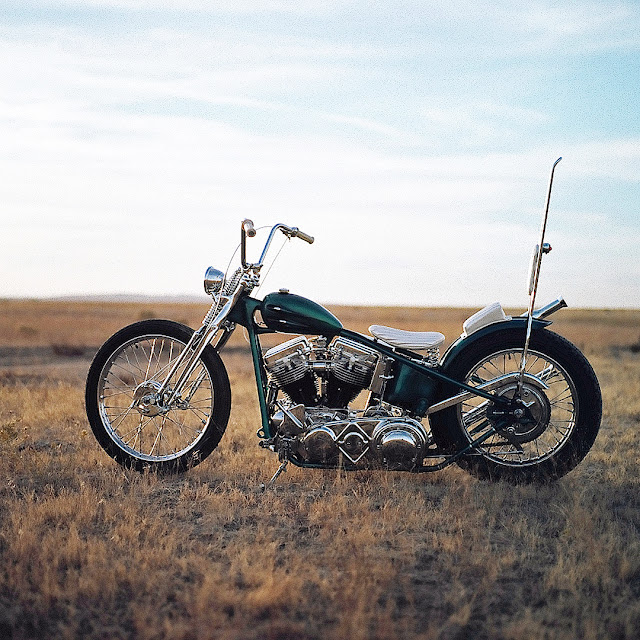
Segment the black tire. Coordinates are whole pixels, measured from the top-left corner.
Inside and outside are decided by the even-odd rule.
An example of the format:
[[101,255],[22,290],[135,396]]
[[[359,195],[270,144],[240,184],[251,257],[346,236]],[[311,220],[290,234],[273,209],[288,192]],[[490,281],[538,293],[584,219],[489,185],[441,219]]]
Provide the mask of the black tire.
[[[204,460],[218,444],[226,428],[230,414],[231,394],[227,372],[217,352],[209,345],[205,349],[183,388],[182,403],[153,415],[155,407],[143,404],[144,396],[152,393],[164,379],[172,363],[190,340],[194,330],[181,324],[165,320],[147,320],[130,325],[117,332],[98,351],[88,373],[85,398],[87,415],[94,435],[104,450],[122,466],[140,471],[147,470],[172,473],[183,472]],[[146,415],[137,407],[145,407]]]
[[[531,408],[528,425],[516,425],[517,432],[505,435],[495,434],[478,446],[475,453],[464,456],[458,460],[458,465],[480,478],[495,480],[502,479],[517,483],[546,482],[556,480],[570,471],[583,459],[594,443],[601,422],[602,404],[600,388],[592,367],[580,351],[563,337],[545,329],[532,332],[526,370],[529,375],[525,384]],[[472,342],[444,367],[444,372],[450,377],[473,386],[519,369],[525,334],[522,329],[505,329],[485,336]],[[491,413],[492,403],[477,397],[431,415],[430,421],[434,438],[441,449],[450,453],[459,451],[487,430],[491,419],[497,420]],[[514,383],[506,383],[490,392],[512,397],[515,392]],[[443,393],[441,400],[454,395],[459,390],[451,385]]]

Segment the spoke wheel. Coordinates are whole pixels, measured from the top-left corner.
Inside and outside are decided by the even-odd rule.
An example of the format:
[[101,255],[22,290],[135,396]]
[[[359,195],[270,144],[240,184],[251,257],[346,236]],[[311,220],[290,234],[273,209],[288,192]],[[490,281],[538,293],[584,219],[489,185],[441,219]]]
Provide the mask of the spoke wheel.
[[[535,465],[550,457],[565,444],[575,427],[579,409],[578,398],[574,383],[561,366],[548,355],[530,350],[525,369],[527,376],[521,395],[524,414],[521,419],[492,435],[480,445],[478,450],[486,459],[513,466]],[[464,381],[472,387],[506,374],[519,372],[522,356],[522,349],[507,349],[490,355],[475,366]],[[481,398],[474,398],[458,405],[458,420],[469,443],[498,423],[499,419],[492,415],[493,404]],[[493,391],[498,396],[512,398],[517,394],[517,383],[509,383]]]
[[[506,376],[503,385],[492,389],[493,394],[512,399],[518,397],[522,401],[517,415],[504,420],[498,406],[489,400],[475,397],[432,415],[431,422],[434,437],[443,450],[453,453],[467,447],[469,443],[495,429],[495,433],[491,434],[469,454],[461,458],[458,464],[479,477],[495,479],[502,478],[517,482],[536,482],[557,479],[575,467],[591,448],[599,428],[602,409],[600,389],[594,372],[586,359],[576,347],[562,337],[547,330],[538,330],[532,334],[525,370],[525,378],[519,397],[516,374],[520,370],[524,341],[524,331],[516,329],[507,329],[482,336],[474,340],[445,366],[445,374],[472,387]],[[452,385],[443,392],[443,399],[458,392]]]
[[[86,400],[87,414],[93,431],[102,447],[120,464],[141,470],[147,468],[160,471],[182,471],[197,464],[207,456],[219,442],[228,421],[230,406],[230,392],[227,374],[216,352],[210,346],[205,350],[174,401],[168,402],[173,389],[170,384],[164,395],[160,393],[163,382],[186,347],[193,332],[188,327],[168,321],[152,320],[134,324],[117,333],[100,349],[93,362],[87,379]],[[171,381],[177,380],[182,370],[178,369]]]

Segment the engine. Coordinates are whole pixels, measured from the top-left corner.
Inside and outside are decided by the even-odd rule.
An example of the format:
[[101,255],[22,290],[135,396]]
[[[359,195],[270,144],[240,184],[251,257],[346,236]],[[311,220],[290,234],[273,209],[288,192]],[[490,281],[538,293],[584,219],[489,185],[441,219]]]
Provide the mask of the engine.
[[419,421],[381,404],[361,412],[350,410],[348,406],[363,389],[378,391],[386,378],[386,363],[379,353],[360,344],[341,337],[328,344],[325,338],[317,338],[312,342],[302,335],[271,349],[264,354],[265,365],[268,372],[272,391],[282,391],[287,399],[271,403],[271,420],[275,432],[290,443],[295,454],[307,462],[327,466],[344,465],[361,468],[379,467],[397,470],[411,470],[422,464],[428,440],[427,432]]
[[337,338],[328,347],[325,337],[317,338],[312,345],[306,337],[300,336],[271,349],[264,354],[264,361],[272,382],[288,396],[292,402],[312,406],[324,406],[332,408],[345,408],[361,391],[369,386],[379,356],[376,351],[344,338]]

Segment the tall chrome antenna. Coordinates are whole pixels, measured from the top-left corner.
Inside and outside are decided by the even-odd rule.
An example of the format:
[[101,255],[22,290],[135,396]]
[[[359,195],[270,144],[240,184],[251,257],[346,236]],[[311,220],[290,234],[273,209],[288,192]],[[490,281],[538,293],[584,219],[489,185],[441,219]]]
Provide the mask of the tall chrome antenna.
[[529,304],[527,316],[527,322],[525,342],[522,358],[520,365],[520,375],[519,390],[520,392],[525,373],[528,350],[532,327],[533,315],[541,264],[543,254],[551,252],[551,246],[544,243],[548,215],[555,168],[562,159],[560,156],[555,162],[552,167],[546,201],[545,211],[541,228],[540,240],[534,251],[531,263],[529,285]]

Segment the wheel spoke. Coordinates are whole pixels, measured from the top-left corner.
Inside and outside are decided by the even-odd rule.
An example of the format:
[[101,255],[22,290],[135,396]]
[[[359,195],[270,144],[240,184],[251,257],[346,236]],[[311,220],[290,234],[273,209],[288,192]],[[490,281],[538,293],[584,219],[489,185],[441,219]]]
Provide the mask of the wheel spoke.
[[[576,394],[573,383],[561,366],[543,353],[530,350],[525,372],[531,377],[525,385],[530,385],[530,398],[534,398],[533,405],[535,422],[520,423],[522,435],[518,436],[516,423],[516,433],[507,439],[497,433],[477,447],[484,457],[506,465],[517,466],[536,464],[550,457],[564,445],[575,427],[576,412]],[[467,384],[473,385],[488,381],[505,374],[519,370],[523,352],[519,348],[499,351],[488,356],[476,364],[466,377]],[[461,404],[458,409],[460,423],[468,440],[472,441],[491,424],[486,412],[492,402],[475,398]],[[505,384],[503,393],[512,398],[517,390],[513,382]],[[541,429],[528,437],[529,429]],[[500,396],[500,387],[493,391]],[[541,384],[537,385],[535,380],[539,380]]]
[[214,401],[213,384],[208,370],[201,361],[187,382],[182,393],[186,401],[167,410],[156,404],[160,399],[154,399],[157,389],[184,350],[187,344],[167,335],[144,335],[133,339],[121,346],[108,360],[98,382],[98,395],[101,419],[108,434],[123,450],[140,459],[155,462],[176,459],[194,447],[206,431],[213,414]]
[[112,426],[117,429],[117,424],[119,420],[120,423],[124,421],[131,412],[133,408],[134,407],[130,406],[127,409],[116,416],[114,418],[112,421]]
[[[129,354],[126,350],[124,353],[123,351],[123,356],[129,366],[127,370],[135,379],[134,371],[138,371],[142,376],[142,380],[146,379],[145,372],[139,365],[137,361],[134,365],[129,358]],[[136,360],[138,360],[137,355],[134,350],[134,355],[136,356]]]

